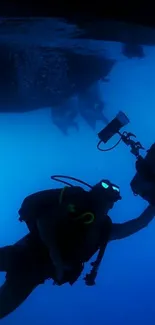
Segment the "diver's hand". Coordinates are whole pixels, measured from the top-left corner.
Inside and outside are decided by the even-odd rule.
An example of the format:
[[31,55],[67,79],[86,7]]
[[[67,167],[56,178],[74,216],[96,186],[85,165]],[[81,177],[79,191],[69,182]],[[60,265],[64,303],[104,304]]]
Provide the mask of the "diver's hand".
[[65,264],[61,261],[58,262],[60,263],[54,263],[55,268],[56,272],[56,278],[59,284],[60,283],[64,280],[63,279],[65,272],[71,270],[71,267],[70,266]]
[[61,283],[63,279],[64,273],[63,267],[61,266],[55,265],[56,275],[56,279],[58,283]]
[[58,282],[61,282],[63,280],[64,274],[65,272],[70,270],[71,268],[71,266],[64,263],[64,261],[62,259],[58,249],[57,250],[55,246],[54,248],[54,244],[52,248],[51,246],[50,253],[50,257],[53,264],[54,265],[56,274],[55,275]]

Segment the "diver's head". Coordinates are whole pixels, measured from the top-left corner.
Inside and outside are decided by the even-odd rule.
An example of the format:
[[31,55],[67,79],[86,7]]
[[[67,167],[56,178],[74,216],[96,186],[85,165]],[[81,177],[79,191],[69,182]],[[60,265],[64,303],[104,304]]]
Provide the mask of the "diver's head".
[[109,180],[101,180],[100,182],[93,186],[90,192],[92,195],[92,199],[98,204],[102,205],[106,213],[114,206],[114,203],[121,199],[120,191],[119,186],[116,185],[111,183]]

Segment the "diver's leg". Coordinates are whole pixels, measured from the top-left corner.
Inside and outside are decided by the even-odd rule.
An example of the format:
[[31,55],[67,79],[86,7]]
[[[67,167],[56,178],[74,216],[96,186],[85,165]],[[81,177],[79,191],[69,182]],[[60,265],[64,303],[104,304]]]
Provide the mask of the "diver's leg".
[[32,292],[39,283],[36,283],[36,280],[30,281],[32,280],[27,278],[27,280],[24,276],[19,278],[16,277],[16,279],[12,278],[13,279],[7,279],[4,284],[0,287],[0,319],[1,319],[8,315],[16,309],[21,304],[25,301],[25,300]]
[[0,247],[0,272],[8,272],[9,269],[12,268],[13,265],[15,265],[16,261],[20,260],[21,256],[26,253],[29,248],[32,244],[32,248],[34,246],[35,238],[33,235],[32,237],[30,233],[22,238],[17,242],[15,244],[2,247]]
[[14,258],[14,250],[13,246],[7,246],[0,248],[0,271],[3,272],[7,272],[7,271],[12,263]]

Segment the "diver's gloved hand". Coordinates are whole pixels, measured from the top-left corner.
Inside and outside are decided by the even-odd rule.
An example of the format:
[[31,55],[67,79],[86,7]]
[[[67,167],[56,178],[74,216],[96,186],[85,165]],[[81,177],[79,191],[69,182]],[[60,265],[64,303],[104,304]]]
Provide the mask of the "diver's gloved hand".
[[55,247],[51,247],[53,248],[50,250],[50,257],[55,269],[55,274],[56,282],[61,283],[63,279],[65,272],[71,270],[71,266],[65,263],[64,262],[58,250],[57,249],[53,249]]
[[71,266],[67,265],[62,262],[62,260],[60,260],[55,263],[54,261],[55,271],[56,272],[55,276],[58,284],[61,284],[62,282],[66,271],[70,271],[71,270]]

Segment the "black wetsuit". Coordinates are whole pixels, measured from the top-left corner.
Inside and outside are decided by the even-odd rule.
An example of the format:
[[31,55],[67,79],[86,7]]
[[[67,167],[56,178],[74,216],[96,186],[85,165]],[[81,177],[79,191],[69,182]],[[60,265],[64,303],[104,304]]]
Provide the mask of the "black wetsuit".
[[[46,280],[51,279],[55,280],[55,272],[50,258],[47,250],[42,243],[39,238],[31,234],[28,234],[23,238],[19,241],[13,245],[0,248],[0,272],[6,272],[6,279],[4,284],[0,288],[0,319],[1,319],[16,309],[31,293],[38,285],[43,284]],[[72,285],[77,279],[80,275],[83,269],[83,264],[80,263],[75,265],[71,272],[66,272],[63,279],[61,285],[68,282]]]
[[[0,289],[0,320],[18,307],[30,294],[39,284],[43,284],[46,280],[50,278],[54,279],[55,277],[54,269],[47,249],[43,244],[38,236],[34,233],[30,233],[15,244],[13,245],[0,248],[0,271],[6,272],[6,278],[5,282]],[[112,223],[110,218],[105,219],[105,225],[104,230],[106,233],[106,222],[111,223],[110,233],[108,237],[108,241],[122,239],[135,233],[148,225],[155,215],[155,208],[150,206],[138,218],[124,223],[122,224]],[[65,274],[62,283],[68,282],[72,284],[78,279],[83,269],[83,263],[75,263],[75,266],[72,271]],[[92,248],[92,250],[88,256],[94,253],[96,249]],[[46,191],[39,194],[43,193],[44,201],[45,203]],[[48,194],[50,198],[50,193],[48,190]]]

